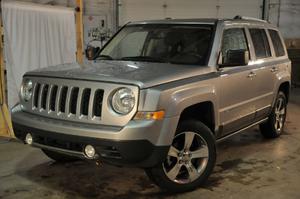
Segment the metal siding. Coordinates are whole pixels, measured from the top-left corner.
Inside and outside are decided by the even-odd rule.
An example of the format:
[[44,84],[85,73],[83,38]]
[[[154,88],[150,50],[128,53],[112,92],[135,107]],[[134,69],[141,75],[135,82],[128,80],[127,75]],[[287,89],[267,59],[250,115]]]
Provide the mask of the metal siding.
[[147,19],[161,19],[169,17],[174,18],[206,18],[210,17],[219,18],[231,18],[237,15],[241,15],[259,18],[261,18],[262,7],[263,0],[200,0],[190,0],[186,1],[178,0],[155,1],[143,0],[121,0],[120,11],[120,24],[122,25],[130,21],[144,20]]
[[300,38],[300,12],[300,4],[299,0],[281,0],[280,9],[279,23],[279,27],[285,39],[286,38]]

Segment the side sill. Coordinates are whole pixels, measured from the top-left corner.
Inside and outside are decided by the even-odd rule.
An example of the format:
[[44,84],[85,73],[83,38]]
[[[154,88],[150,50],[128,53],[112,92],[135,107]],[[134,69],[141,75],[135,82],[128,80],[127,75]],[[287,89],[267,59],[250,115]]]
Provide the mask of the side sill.
[[268,118],[264,118],[266,119],[263,119],[248,126],[237,131],[225,136],[218,139],[215,141],[218,143],[222,142],[229,138],[242,132],[252,127],[262,123],[268,120]]

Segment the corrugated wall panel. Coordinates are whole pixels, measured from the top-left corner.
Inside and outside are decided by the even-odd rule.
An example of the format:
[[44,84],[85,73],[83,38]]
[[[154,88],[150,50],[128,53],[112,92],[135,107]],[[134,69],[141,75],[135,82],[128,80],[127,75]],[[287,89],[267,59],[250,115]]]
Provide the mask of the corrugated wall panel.
[[121,0],[120,9],[120,24],[122,25],[130,21],[142,20],[149,19],[161,19],[169,17],[174,18],[199,18],[203,17],[224,18],[222,17],[230,18],[236,15],[241,15],[259,18],[261,18],[262,8],[262,4],[263,0],[198,0],[188,0],[184,1],[180,0],[164,0],[166,1],[156,0],[152,1],[146,0]]
[[283,0],[281,1],[280,10],[279,23],[279,27],[282,33],[285,38],[300,38],[300,1],[298,0]]

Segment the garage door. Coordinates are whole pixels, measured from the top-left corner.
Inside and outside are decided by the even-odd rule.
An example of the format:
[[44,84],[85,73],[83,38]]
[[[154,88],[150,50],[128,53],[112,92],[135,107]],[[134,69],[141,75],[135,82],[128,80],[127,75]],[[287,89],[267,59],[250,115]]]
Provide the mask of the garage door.
[[147,0],[120,0],[120,25],[123,25],[129,21],[133,21],[149,19],[163,19],[168,17],[175,18],[221,18],[225,17],[227,18],[231,18],[237,15],[240,15],[252,17],[261,18],[263,0],[197,0],[164,0],[166,1],[158,0],[151,1]]

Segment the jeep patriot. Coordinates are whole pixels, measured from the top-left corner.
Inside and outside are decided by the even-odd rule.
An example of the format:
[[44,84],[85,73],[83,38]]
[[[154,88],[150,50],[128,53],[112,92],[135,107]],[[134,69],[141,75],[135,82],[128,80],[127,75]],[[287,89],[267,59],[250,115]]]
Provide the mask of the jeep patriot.
[[291,64],[281,35],[276,27],[264,21],[251,18],[237,17],[233,19],[175,19],[132,22],[121,28],[105,46],[99,50],[92,62],[80,65],[76,63],[56,66],[28,72],[24,75],[20,93],[20,101],[12,110],[13,127],[16,137],[27,144],[41,149],[46,155],[54,160],[63,162],[84,159],[107,162],[114,165],[142,167],[151,180],[163,189],[173,192],[190,191],[202,185],[212,172],[216,161],[216,143],[255,125],[259,125],[262,135],[267,138],[275,138],[281,135],[285,122],[289,97],[291,74]]

